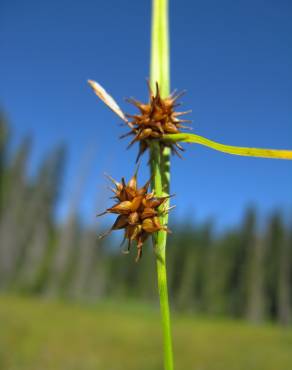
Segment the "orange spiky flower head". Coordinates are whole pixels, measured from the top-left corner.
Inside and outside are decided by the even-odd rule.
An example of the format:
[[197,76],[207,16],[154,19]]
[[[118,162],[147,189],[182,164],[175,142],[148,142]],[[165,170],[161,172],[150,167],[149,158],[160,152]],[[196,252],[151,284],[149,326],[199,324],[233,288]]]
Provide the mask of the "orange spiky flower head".
[[139,151],[137,161],[149,146],[151,140],[159,140],[162,147],[167,146],[180,157],[179,151],[183,151],[183,148],[177,143],[168,143],[163,141],[163,134],[176,134],[181,133],[181,129],[191,129],[182,123],[189,123],[189,120],[181,119],[182,116],[192,111],[176,112],[175,108],[181,104],[176,102],[185,92],[178,93],[174,92],[166,98],[161,97],[158,84],[156,82],[156,92],[154,94],[148,81],[149,97],[149,102],[144,104],[132,98],[127,100],[138,108],[139,113],[134,115],[125,114],[118,105],[111,95],[108,94],[104,88],[95,81],[89,80],[88,82],[97,96],[130,128],[130,131],[120,137],[135,136],[127,148],[131,147],[135,142],[139,142]]
[[137,248],[137,256],[136,261],[138,261],[142,255],[142,248],[144,243],[150,235],[160,230],[169,231],[165,226],[160,224],[159,216],[168,212],[170,208],[165,207],[161,209],[169,196],[163,197],[156,197],[154,192],[147,192],[151,181],[149,181],[142,187],[138,189],[137,182],[137,169],[134,175],[126,185],[124,178],[119,183],[109,176],[108,177],[113,183],[115,187],[111,189],[115,195],[112,198],[116,200],[115,204],[104,212],[98,215],[99,216],[109,213],[119,215],[110,230],[99,237],[102,238],[108,235],[112,230],[125,229],[124,240],[128,240],[127,252],[129,251],[133,242],[136,242]]
[[[131,98],[126,100],[138,108],[139,112],[138,114],[132,115],[127,114],[126,116],[131,119],[130,123],[132,127],[131,131],[122,136],[123,137],[134,135],[133,139],[130,143],[128,147],[131,147],[135,142],[139,142],[139,151],[137,159],[145,152],[149,145],[149,141],[153,139],[162,139],[164,134],[177,134],[181,132],[181,129],[191,129],[188,127],[181,124],[191,122],[191,121],[179,118],[185,114],[190,113],[190,111],[178,112],[175,111],[175,107],[180,105],[177,101],[185,92],[177,93],[174,91],[171,95],[164,99],[161,97],[158,84],[156,82],[156,93],[154,94],[148,81],[149,95],[149,102],[145,104]],[[172,144],[162,142],[162,145],[170,147],[172,152],[180,156],[180,155],[177,149],[183,151],[183,148],[177,143]]]

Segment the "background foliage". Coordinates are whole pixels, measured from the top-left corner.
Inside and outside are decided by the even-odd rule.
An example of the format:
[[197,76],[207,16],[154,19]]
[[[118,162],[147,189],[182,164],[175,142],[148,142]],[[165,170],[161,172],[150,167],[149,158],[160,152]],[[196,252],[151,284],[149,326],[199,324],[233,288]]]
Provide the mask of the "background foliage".
[[[62,176],[66,163],[66,149],[63,145],[52,149],[45,157],[33,176],[28,176],[29,157],[32,146],[32,138],[26,136],[17,147],[11,148],[11,136],[8,123],[1,115],[1,156],[0,179],[1,192],[0,215],[0,292],[11,292],[81,301],[96,301],[106,298],[114,299],[132,297],[150,302],[156,302],[155,283],[155,267],[151,245],[145,246],[143,259],[136,265],[133,260],[136,252],[129,256],[122,255],[116,240],[98,241],[96,227],[91,227],[82,223],[78,214],[78,195],[73,197],[67,219],[62,223],[56,221],[55,209],[62,186]],[[292,227],[279,211],[275,212],[264,222],[259,218],[255,209],[248,208],[240,225],[235,228],[219,233],[214,233],[214,221],[208,221],[203,224],[195,224],[187,221],[170,225],[174,233],[170,236],[168,248],[169,280],[170,296],[175,310],[246,318],[254,323],[272,319],[287,325],[290,321],[292,293]]]

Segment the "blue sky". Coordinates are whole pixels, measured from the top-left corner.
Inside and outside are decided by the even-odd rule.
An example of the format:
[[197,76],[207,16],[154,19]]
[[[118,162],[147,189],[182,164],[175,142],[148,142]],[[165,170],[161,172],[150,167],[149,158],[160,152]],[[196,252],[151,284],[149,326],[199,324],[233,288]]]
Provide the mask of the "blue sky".
[[[107,194],[103,173],[107,172],[118,178],[132,174],[137,149],[125,150],[127,143],[117,139],[125,130],[119,126],[119,121],[92,93],[85,82],[89,78],[97,80],[115,97],[125,111],[133,111],[123,99],[128,96],[134,96],[141,100],[147,99],[145,78],[149,76],[150,18],[150,1],[82,1],[53,0],[44,2],[35,0],[19,1],[2,0],[0,14],[0,104],[10,119],[16,142],[29,132],[34,136],[34,148],[31,160],[32,173],[45,153],[60,142],[65,141],[69,147],[69,157],[59,209],[61,217],[65,215],[85,159],[90,157],[80,205],[84,218],[93,223],[96,208],[102,208],[107,204],[105,198]],[[184,108],[192,110],[194,132],[224,143],[245,146],[292,148],[292,1],[274,0],[216,1],[170,0],[171,88],[186,89],[188,94],[183,97]],[[276,208],[284,209],[289,215],[292,209],[292,162],[234,157],[201,147],[187,145],[183,160],[172,158],[172,192],[176,194],[177,209],[173,213],[174,218],[192,217],[199,221],[213,216],[220,227],[237,223],[247,205],[255,204],[264,216]],[[143,182],[147,176],[145,156],[143,163],[145,168],[141,174]]]

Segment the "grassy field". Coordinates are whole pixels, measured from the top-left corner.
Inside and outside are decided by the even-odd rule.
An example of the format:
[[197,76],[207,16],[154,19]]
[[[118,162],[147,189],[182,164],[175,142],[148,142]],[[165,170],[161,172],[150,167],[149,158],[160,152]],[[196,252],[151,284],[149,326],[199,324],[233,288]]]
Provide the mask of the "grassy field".
[[[0,369],[7,370],[155,370],[162,370],[161,355],[161,339],[159,313],[155,308],[140,306],[136,304],[126,304],[110,302],[88,307],[69,304],[48,302],[32,299],[9,297],[0,297]],[[292,330],[270,325],[259,327],[236,321],[203,319],[190,316],[174,316],[175,354],[177,370],[292,370]]]

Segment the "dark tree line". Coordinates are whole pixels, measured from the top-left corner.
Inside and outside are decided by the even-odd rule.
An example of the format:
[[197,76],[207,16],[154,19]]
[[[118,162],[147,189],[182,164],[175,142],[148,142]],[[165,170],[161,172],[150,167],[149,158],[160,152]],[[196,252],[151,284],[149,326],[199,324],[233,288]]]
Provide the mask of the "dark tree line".
[[[79,221],[78,212],[78,202],[73,200],[67,220],[61,225],[55,222],[55,209],[62,184],[62,175],[64,171],[66,152],[63,146],[56,147],[42,160],[33,178],[26,175],[32,143],[30,138],[24,138],[17,148],[11,152],[9,127],[2,115],[0,121],[0,292],[13,292],[71,299],[95,300],[106,297],[124,298],[133,297],[150,301],[156,300],[155,283],[155,266],[151,244],[145,245],[143,258],[137,265],[134,261],[134,254],[129,256],[123,255],[112,239],[98,241],[96,228],[82,225]],[[244,317],[253,322],[259,322],[270,319],[286,324],[290,323],[292,295],[292,227],[286,223],[280,212],[274,212],[263,226],[259,227],[259,220],[255,209],[251,208],[246,211],[244,219],[238,227],[218,235],[213,230],[213,222],[208,222],[200,225],[183,223],[172,225],[173,235],[169,238],[168,253],[170,295],[176,310],[193,311],[201,313]]]

